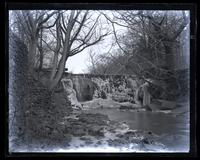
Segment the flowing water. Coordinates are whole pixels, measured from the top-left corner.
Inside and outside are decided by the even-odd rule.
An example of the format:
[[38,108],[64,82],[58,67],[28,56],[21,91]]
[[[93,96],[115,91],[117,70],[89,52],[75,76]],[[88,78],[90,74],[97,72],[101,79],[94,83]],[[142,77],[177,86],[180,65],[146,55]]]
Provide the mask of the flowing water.
[[110,119],[119,122],[125,122],[129,125],[130,129],[137,130],[139,130],[151,132],[156,134],[159,135],[159,141],[164,144],[173,152],[173,151],[178,152],[188,152],[189,150],[189,119],[187,115],[181,116],[183,115],[175,116],[172,114],[168,114],[159,112],[139,111],[140,112],[134,111],[123,111],[115,109],[107,109],[103,108],[105,109],[93,109],[85,111],[83,112],[92,113],[99,113],[103,114],[108,115]]

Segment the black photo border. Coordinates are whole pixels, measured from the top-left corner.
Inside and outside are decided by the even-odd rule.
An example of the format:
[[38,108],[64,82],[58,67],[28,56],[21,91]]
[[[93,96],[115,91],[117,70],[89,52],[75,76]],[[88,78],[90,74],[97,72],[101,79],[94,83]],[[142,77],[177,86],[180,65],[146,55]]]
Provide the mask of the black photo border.
[[[29,157],[34,158],[40,157],[43,158],[54,158],[52,159],[63,157],[80,157],[84,158],[88,157],[120,157],[118,158],[127,157],[144,157],[148,158],[159,157],[197,157],[197,122],[196,124],[197,114],[196,78],[196,74],[197,44],[197,5],[191,1],[191,3],[161,3],[157,2],[147,3],[138,3],[140,2],[132,3],[82,3],[84,2],[76,3],[51,3],[53,2],[45,3],[29,3],[23,2],[19,3],[13,2],[6,2],[2,8],[4,8],[4,13],[5,22],[4,26],[5,31],[2,44],[4,44],[4,62],[2,67],[5,68],[3,82],[5,87],[1,87],[1,93],[5,93],[2,97],[1,113],[0,117],[3,119],[3,123],[1,123],[1,130],[5,131],[0,135],[4,135],[1,142],[3,142],[1,153],[4,158],[17,158],[24,157],[25,159]],[[66,153],[14,153],[10,154],[8,151],[8,108],[9,110],[8,101],[8,10],[23,10],[25,9],[37,9],[35,10],[44,9],[83,9],[116,10],[120,9],[129,10],[137,9],[148,10],[190,10],[190,73],[190,153],[127,153]]]

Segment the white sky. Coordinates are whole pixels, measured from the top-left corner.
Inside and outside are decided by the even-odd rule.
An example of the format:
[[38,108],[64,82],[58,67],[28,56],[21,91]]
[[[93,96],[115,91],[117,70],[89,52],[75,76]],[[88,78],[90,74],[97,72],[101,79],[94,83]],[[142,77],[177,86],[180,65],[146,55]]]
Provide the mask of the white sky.
[[[111,46],[113,40],[112,39],[113,35],[112,34],[103,38],[105,39],[103,40],[97,44],[86,49],[80,53],[76,54],[75,56],[69,57],[66,63],[65,67],[69,69],[68,70],[69,72],[78,73],[87,73],[88,71],[88,67],[90,63],[89,60],[89,52],[91,49],[92,53],[95,53],[95,55],[99,55],[108,52]],[[125,28],[117,25],[115,25],[115,28],[117,33],[122,32],[126,29]],[[112,17],[111,11],[107,11],[109,10],[105,11],[104,10],[104,14],[106,12],[109,17]],[[102,21],[106,19],[102,16],[103,19],[101,19]],[[108,29],[112,30],[112,27],[111,25],[109,25],[111,28]],[[107,24],[105,24],[105,27],[107,27]],[[94,14],[96,14],[95,12]]]
[[65,67],[69,69],[68,70],[69,72],[78,73],[87,73],[88,71],[88,67],[90,63],[89,60],[89,52],[92,51],[92,53],[95,53],[95,55],[99,55],[109,51],[108,50],[110,49],[112,41],[112,39],[111,41],[112,35],[105,37],[103,41],[98,44],[95,45],[88,48],[80,53],[77,54],[71,57],[69,57],[66,63]]
[[82,73],[87,72],[87,67],[86,63],[88,56],[86,51],[83,51],[82,53],[74,55],[74,56],[68,58],[67,62],[66,63],[65,67],[69,69],[68,70],[69,72],[78,73]]

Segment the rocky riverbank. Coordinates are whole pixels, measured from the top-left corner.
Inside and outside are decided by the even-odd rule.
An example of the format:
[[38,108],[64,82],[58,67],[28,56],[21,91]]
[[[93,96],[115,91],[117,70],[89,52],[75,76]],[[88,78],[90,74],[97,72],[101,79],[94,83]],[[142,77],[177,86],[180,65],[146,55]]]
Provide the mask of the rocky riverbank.
[[[167,149],[164,145],[157,141],[158,135],[151,132],[132,130],[129,127],[125,122],[120,122],[112,121],[105,115],[97,113],[96,114],[88,113],[84,113],[81,111],[77,111],[72,114],[64,118],[62,122],[59,123],[61,128],[63,128],[64,132],[62,136],[63,136],[69,139],[62,139],[63,141],[58,145],[48,144],[48,140],[46,144],[38,144],[32,145],[32,149],[29,148],[28,151],[43,152],[55,151],[56,152],[68,152],[72,151],[77,152],[83,152],[87,150],[85,149],[91,148],[86,152],[106,152],[110,151],[111,152],[116,151],[121,152],[119,151],[126,152],[139,152],[143,151],[146,152],[161,151]],[[27,150],[25,148],[21,151]]]

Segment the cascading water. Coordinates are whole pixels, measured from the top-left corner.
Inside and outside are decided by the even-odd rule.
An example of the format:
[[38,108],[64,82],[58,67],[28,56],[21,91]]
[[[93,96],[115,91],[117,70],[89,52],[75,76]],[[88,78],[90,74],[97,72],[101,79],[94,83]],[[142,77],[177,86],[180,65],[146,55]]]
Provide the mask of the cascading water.
[[80,76],[76,76],[72,78],[73,84],[74,89],[76,90],[77,96],[78,101],[82,102],[85,101],[92,100],[94,92],[94,83],[88,78],[87,78]]

